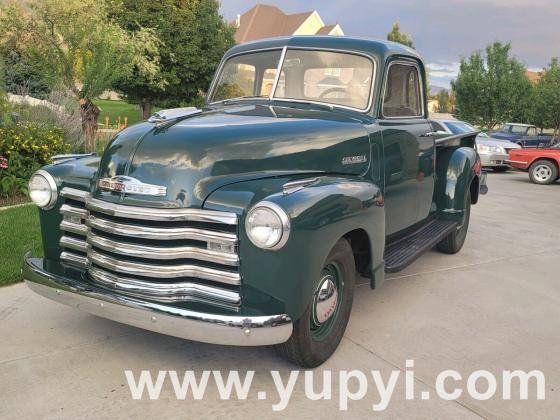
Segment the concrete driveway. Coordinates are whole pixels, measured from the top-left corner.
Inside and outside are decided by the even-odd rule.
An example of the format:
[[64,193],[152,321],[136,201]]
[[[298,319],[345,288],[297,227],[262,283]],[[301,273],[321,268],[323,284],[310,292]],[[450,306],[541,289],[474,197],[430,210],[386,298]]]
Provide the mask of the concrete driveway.
[[[405,400],[403,380],[399,381],[388,408],[383,413],[374,413],[371,405],[380,399],[373,387],[361,401],[350,401],[347,412],[340,412],[337,382],[333,381],[333,398],[326,401],[311,401],[306,398],[300,379],[286,410],[274,414],[270,408],[278,399],[269,370],[279,370],[285,383],[293,367],[266,348],[234,348],[195,343],[144,331],[88,315],[36,296],[22,284],[0,289],[0,418],[63,417],[209,417],[246,418],[276,416],[314,418],[382,416],[400,418],[552,418],[560,415],[560,183],[546,187],[530,184],[526,174],[512,172],[503,174],[489,174],[490,193],[474,208],[470,232],[464,249],[459,255],[449,256],[432,251],[405,271],[394,276],[377,292],[362,286],[357,289],[351,321],[340,347],[331,360],[315,372],[315,377],[322,378],[323,369],[331,370],[334,378],[342,370],[380,371],[385,379],[395,369],[405,371],[405,360],[414,359],[415,392],[428,391],[433,396],[428,400]],[[177,370],[181,376],[186,370],[223,370],[256,371],[251,392],[247,401],[221,401],[215,386],[209,386],[204,400],[177,400],[169,382],[165,384],[159,401],[133,400],[123,372],[127,368],[139,376],[140,370]],[[438,373],[447,369],[457,370],[464,379],[456,384],[465,388],[466,378],[475,370],[487,370],[498,376],[498,393],[489,401],[477,401],[465,393],[456,401],[443,401],[433,393]],[[530,388],[530,400],[520,401],[514,385],[512,401],[501,400],[501,371],[518,369],[529,371],[537,368],[546,375],[546,400],[536,401],[534,387]],[[256,391],[267,391],[268,399],[259,401]]]

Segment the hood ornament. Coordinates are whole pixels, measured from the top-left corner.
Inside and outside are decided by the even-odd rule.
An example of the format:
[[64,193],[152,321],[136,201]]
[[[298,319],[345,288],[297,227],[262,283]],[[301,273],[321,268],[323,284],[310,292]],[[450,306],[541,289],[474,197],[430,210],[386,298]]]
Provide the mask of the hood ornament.
[[143,183],[137,179],[126,176],[116,176],[111,178],[103,178],[98,180],[98,186],[101,190],[124,193],[127,194],[145,195],[154,196],[166,196],[167,192],[167,187]]
[[195,107],[185,107],[183,108],[177,108],[161,110],[155,113],[147,120],[148,122],[158,124],[167,122],[186,117],[193,115],[202,113],[202,110]]

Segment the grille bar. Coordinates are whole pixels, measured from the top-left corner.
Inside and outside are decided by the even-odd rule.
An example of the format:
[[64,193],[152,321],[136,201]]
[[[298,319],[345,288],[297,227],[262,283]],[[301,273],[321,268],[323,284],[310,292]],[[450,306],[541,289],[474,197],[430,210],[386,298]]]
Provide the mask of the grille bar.
[[89,200],[91,196],[88,192],[72,188],[66,187],[61,190],[61,195],[66,198],[72,199],[76,201],[84,202],[84,203]]
[[74,223],[71,221],[67,220],[63,220],[60,225],[61,230],[79,235],[83,235],[83,236],[87,235],[88,231],[88,229],[86,225]]
[[71,206],[67,204],[63,204],[60,209],[60,213],[64,216],[66,216],[71,218],[73,217],[85,220],[88,217],[89,213],[86,209],[79,208]]
[[124,236],[144,239],[167,240],[192,240],[217,243],[233,246],[237,243],[237,239],[236,235],[222,232],[193,228],[184,228],[180,227],[172,228],[164,228],[143,226],[119,223],[100,218],[96,216],[90,215],[86,224],[90,227],[109,233]]
[[88,261],[86,257],[69,252],[65,251],[63,251],[60,256],[61,261],[64,263],[81,268],[87,268],[88,264]]
[[125,217],[131,219],[161,221],[184,221],[214,223],[233,225],[237,225],[237,215],[233,213],[222,212],[206,210],[169,208],[151,208],[119,205],[102,201],[96,199],[92,199],[86,203],[88,209],[116,217]]
[[167,283],[169,284],[157,283],[117,276],[93,266],[89,271],[90,276],[99,283],[131,295],[149,297],[153,300],[165,302],[183,301],[188,300],[208,301],[212,303],[219,301],[232,305],[239,305],[240,301],[240,296],[238,292],[189,282]]
[[117,259],[100,253],[92,249],[88,251],[88,259],[92,262],[100,266],[113,271],[127,274],[138,275],[143,277],[164,278],[168,279],[186,277],[192,277],[234,285],[240,285],[240,277],[238,273],[215,269],[189,264],[165,265],[159,265],[151,263],[143,263]]
[[87,252],[87,244],[85,240],[80,240],[72,237],[66,236],[62,236],[59,243],[62,247],[70,249],[79,251],[85,253]]
[[239,265],[239,257],[235,254],[218,252],[202,248],[189,246],[163,247],[165,246],[151,246],[141,245],[123,242],[118,242],[90,232],[88,236],[87,242],[94,247],[110,252],[139,258],[146,258],[160,260],[185,259],[193,259],[233,266]]

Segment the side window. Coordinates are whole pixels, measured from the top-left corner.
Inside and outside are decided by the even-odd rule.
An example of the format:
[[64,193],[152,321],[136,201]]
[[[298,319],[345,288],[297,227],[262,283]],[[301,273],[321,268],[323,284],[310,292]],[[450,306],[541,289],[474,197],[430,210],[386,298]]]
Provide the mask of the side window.
[[386,117],[398,118],[417,117],[423,116],[422,103],[422,95],[419,70],[416,66],[406,64],[396,63],[390,65],[387,77],[383,107],[383,115]]
[[254,95],[254,91],[256,72],[255,66],[241,63],[236,63],[231,60],[231,63],[227,63],[223,70],[219,84],[213,97],[213,101],[217,101],[229,98]]
[[434,131],[439,132],[439,131],[446,132],[446,131],[443,126],[436,122],[432,121],[431,123]]
[[534,127],[530,127],[527,131],[527,136],[537,136],[537,129]]

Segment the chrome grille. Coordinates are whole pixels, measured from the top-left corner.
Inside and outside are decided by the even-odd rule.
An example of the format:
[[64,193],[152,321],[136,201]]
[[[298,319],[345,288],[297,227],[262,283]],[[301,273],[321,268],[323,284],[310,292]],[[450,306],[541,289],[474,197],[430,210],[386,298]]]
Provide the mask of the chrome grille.
[[192,209],[161,209],[120,205],[93,199],[87,192],[65,187],[60,194],[66,199],[60,210],[63,217],[60,227],[63,232],[60,242],[63,251],[60,258],[64,264],[87,270],[89,279],[94,283],[117,290],[121,293],[163,302],[182,301],[199,301],[236,308],[240,302],[239,287],[241,283],[237,250],[237,215],[231,213]]

